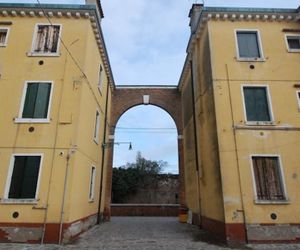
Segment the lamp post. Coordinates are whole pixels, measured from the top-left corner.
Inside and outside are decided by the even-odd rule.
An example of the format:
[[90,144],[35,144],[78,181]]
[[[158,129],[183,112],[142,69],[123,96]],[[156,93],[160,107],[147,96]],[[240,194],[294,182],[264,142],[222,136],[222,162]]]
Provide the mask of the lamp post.
[[115,145],[125,144],[129,144],[129,146],[128,150],[132,150],[132,143],[130,142],[105,142],[107,143],[102,143],[103,150],[104,149],[109,148],[114,146]]

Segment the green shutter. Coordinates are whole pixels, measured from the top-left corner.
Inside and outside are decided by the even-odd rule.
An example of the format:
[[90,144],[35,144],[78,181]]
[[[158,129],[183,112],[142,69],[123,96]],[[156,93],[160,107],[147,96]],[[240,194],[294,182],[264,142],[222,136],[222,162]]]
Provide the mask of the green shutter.
[[271,120],[270,115],[268,102],[266,88],[264,87],[244,87],[244,94],[246,111],[247,121],[269,121]]
[[37,93],[38,89],[38,83],[29,83],[27,84],[26,95],[22,116],[22,118],[33,118],[34,111],[36,98]]
[[26,158],[25,156],[19,156],[14,158],[14,166],[12,175],[11,180],[9,193],[8,198],[20,198],[21,196],[22,185],[22,181],[24,173],[24,170]]
[[35,198],[37,184],[39,171],[40,161],[40,156],[31,156],[26,158],[25,169],[23,177],[22,186],[22,190],[21,194],[22,198],[33,199]]
[[250,32],[246,31],[240,32],[242,31],[238,32],[237,33],[238,46],[239,52],[239,56],[243,58],[260,58],[261,56],[260,54],[258,41],[257,32]]
[[48,109],[50,96],[51,88],[51,83],[28,83],[26,92],[26,96],[23,109],[22,118],[47,118],[48,114]]
[[14,167],[12,175],[8,198],[21,199],[34,199],[35,197],[37,185],[39,171],[41,156],[15,156]]
[[49,100],[50,96],[51,84],[49,83],[39,83],[38,88],[35,105],[34,113],[33,118],[47,118],[48,112]]

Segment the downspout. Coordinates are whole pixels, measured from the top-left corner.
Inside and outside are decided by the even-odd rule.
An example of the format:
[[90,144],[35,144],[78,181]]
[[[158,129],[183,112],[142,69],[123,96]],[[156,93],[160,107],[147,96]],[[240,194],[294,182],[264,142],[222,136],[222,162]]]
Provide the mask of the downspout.
[[61,90],[59,100],[59,107],[57,116],[57,120],[55,130],[55,136],[53,148],[53,152],[51,162],[51,166],[49,179],[48,184],[47,195],[45,207],[45,212],[43,222],[43,228],[41,240],[41,244],[44,244],[45,237],[47,224],[48,215],[49,203],[51,189],[50,188],[52,182],[54,166],[55,157],[55,153],[57,144],[58,134],[59,121],[62,107],[63,92],[65,83],[66,67],[68,61],[68,57],[66,55],[64,65],[64,69],[61,87]]
[[193,121],[194,134],[195,150],[196,163],[197,181],[197,187],[198,199],[198,203],[199,215],[198,213],[199,219],[199,224],[201,227],[201,206],[200,187],[200,182],[199,180],[201,176],[200,174],[198,148],[198,140],[197,127],[195,101],[194,81],[193,63],[193,59],[190,60],[191,76],[191,85],[192,97],[192,101]]
[[67,160],[66,167],[66,171],[64,181],[63,193],[61,209],[60,222],[59,239],[59,245],[61,245],[62,241],[62,240],[63,222],[65,210],[64,210],[66,194],[67,186],[67,182],[69,173],[70,163],[71,154],[75,153],[74,152],[71,148],[68,153],[66,159]]
[[235,153],[237,166],[238,177],[240,194],[241,200],[241,204],[242,208],[241,210],[237,210],[237,212],[241,212],[243,215],[244,224],[245,232],[245,239],[247,243],[247,236],[246,219],[244,207],[243,194],[241,180],[240,167],[238,153],[237,141],[236,134],[236,130],[234,126],[234,120],[233,109],[231,92],[230,81],[228,65],[226,63],[226,70],[227,84],[229,95],[229,99],[231,115],[232,125],[234,140]]
[[105,160],[105,149],[104,145],[106,142],[107,124],[108,102],[109,90],[110,86],[108,81],[107,86],[106,96],[105,111],[105,117],[103,134],[102,153],[101,167],[100,186],[99,200],[98,207],[98,211],[97,224],[100,224],[101,220],[100,216],[101,210],[102,193],[103,189],[103,176]]

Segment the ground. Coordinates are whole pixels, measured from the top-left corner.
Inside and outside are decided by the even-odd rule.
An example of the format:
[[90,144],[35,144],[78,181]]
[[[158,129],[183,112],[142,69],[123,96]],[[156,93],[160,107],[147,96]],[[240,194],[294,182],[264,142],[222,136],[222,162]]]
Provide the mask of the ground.
[[[194,250],[198,249],[209,250],[218,250],[233,249],[222,245],[218,244],[210,239],[205,232],[201,230],[196,226],[179,223],[178,218],[168,217],[113,217],[111,221],[100,225],[93,228],[87,232],[81,235],[79,239],[71,244],[63,246],[51,245],[6,244],[0,244],[0,249],[10,250],[11,249],[15,250],[19,249],[26,250],[38,250],[75,249],[90,249],[113,250],[117,249],[140,250]],[[249,245],[236,248],[235,249],[252,250],[289,250],[300,249],[300,245],[292,244],[284,245]]]

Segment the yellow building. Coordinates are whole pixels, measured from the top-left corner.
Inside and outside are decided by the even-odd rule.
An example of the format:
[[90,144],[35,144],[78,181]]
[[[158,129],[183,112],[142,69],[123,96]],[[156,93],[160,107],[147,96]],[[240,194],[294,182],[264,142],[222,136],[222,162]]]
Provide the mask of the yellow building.
[[22,4],[0,4],[0,139],[0,242],[59,242],[68,241],[101,220],[103,215],[106,178],[105,148],[101,144],[107,140],[107,132],[105,124],[109,121],[111,90],[114,83],[100,25],[103,15],[100,4],[95,0],[89,0],[86,5]]
[[299,227],[300,223],[299,195],[300,177],[299,161],[300,125],[300,13],[299,9],[274,9],[228,8],[204,7],[196,3],[192,8],[190,14],[191,37],[188,46],[187,57],[180,80],[180,86],[182,93],[184,120],[185,174],[187,206],[193,213],[193,220],[222,240],[232,243],[241,242],[282,242],[299,241],[300,237]]

